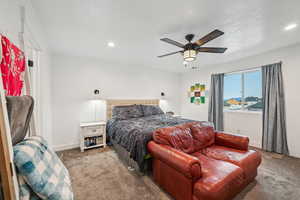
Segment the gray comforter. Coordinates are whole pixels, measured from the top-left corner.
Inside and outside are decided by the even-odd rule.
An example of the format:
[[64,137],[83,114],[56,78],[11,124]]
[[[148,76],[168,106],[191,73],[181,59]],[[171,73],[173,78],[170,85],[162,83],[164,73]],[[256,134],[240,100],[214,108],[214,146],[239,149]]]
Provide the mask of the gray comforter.
[[107,126],[107,134],[108,138],[111,142],[119,144],[123,147],[130,153],[130,157],[138,163],[140,169],[144,169],[145,160],[145,156],[148,154],[147,149],[147,144],[152,138],[152,132],[158,128],[170,126],[191,122],[193,120],[184,119],[176,117],[172,117],[164,114],[158,115],[153,115],[145,117],[126,119],[128,120],[117,120],[113,119],[108,121]]

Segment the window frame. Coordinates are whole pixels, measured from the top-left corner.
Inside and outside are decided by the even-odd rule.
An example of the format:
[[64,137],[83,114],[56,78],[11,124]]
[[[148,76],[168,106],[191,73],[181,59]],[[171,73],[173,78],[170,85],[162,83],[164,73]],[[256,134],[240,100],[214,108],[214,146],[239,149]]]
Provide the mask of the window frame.
[[[254,68],[256,69],[247,70],[243,70],[224,74],[224,79],[227,76],[235,74],[240,74],[241,76],[241,92],[240,90],[241,96],[241,109],[237,110],[234,110],[226,109],[224,105],[223,108],[223,112],[234,112],[251,113],[262,113],[262,109],[260,110],[249,110],[245,108],[245,74],[253,72],[262,72],[261,68]],[[225,82],[224,80],[224,84],[225,86]]]

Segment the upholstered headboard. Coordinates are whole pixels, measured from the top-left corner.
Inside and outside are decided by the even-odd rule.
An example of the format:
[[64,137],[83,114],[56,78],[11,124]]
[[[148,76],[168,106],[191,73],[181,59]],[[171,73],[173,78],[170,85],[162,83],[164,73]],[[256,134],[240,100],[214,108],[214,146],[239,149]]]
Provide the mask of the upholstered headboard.
[[147,105],[159,105],[159,99],[146,99],[126,100],[113,99],[109,100],[106,100],[106,106],[107,104],[106,113],[106,119],[108,120],[112,118],[112,113],[113,107],[117,106],[128,105],[140,104]]

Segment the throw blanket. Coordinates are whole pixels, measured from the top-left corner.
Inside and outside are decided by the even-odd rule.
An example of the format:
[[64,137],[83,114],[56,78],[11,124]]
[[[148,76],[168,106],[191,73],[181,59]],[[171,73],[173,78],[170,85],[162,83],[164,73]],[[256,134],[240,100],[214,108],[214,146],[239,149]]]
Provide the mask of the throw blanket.
[[148,154],[147,147],[147,143],[152,140],[152,132],[157,129],[164,127],[173,126],[194,121],[182,118],[169,116],[170,115],[161,114],[159,115],[153,115],[144,117],[127,119],[125,120],[117,120],[113,119],[108,121],[107,126],[107,135],[109,140],[120,145],[126,149],[130,153],[130,157],[139,165],[140,169],[144,170],[145,161],[144,157]]
[[43,138],[35,136],[37,137],[30,137],[19,143],[13,147],[14,153],[14,161],[17,171],[19,177],[20,195],[20,200],[33,200],[38,199],[61,200],[73,200],[73,194],[69,174],[67,170],[63,164],[53,150],[49,148],[47,142]]

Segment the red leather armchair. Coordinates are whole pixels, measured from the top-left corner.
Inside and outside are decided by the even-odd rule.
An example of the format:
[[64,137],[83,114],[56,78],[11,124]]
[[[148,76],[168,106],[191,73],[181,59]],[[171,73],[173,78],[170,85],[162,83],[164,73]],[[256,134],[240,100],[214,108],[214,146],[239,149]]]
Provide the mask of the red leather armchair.
[[252,150],[248,150],[249,138],[243,136],[214,131],[213,127],[203,126],[199,123],[189,123],[183,125],[172,127],[168,127],[156,130],[153,134],[153,141],[148,143],[148,149],[153,158],[153,172],[154,180],[165,190],[177,200],[224,200],[231,199],[256,177],[258,167],[261,162],[261,155],[257,152]]

